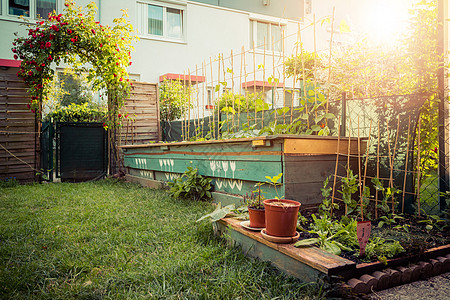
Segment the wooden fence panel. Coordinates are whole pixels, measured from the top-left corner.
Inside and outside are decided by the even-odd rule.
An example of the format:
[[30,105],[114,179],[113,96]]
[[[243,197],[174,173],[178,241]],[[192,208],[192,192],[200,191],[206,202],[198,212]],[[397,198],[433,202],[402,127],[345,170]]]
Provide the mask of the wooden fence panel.
[[39,169],[39,141],[36,128],[35,115],[27,108],[30,98],[27,92],[25,83],[16,76],[18,68],[12,67],[0,68],[0,180],[5,180],[6,178],[13,177],[22,182],[28,182],[36,180],[36,173],[33,169]]
[[158,94],[158,87],[155,83],[133,82],[133,88],[129,98],[125,100],[124,108],[124,112],[128,113],[131,120],[124,119],[124,126],[120,130],[119,145],[144,144],[153,141],[160,141],[160,135],[159,109]]

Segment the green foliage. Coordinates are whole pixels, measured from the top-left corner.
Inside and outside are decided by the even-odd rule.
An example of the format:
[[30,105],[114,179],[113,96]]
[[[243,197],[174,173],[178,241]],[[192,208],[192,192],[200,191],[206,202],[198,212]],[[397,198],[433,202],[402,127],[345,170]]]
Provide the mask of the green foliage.
[[[131,42],[138,39],[134,34],[131,24],[126,20],[127,14],[123,11],[122,17],[113,20],[114,26],[103,26],[96,21],[97,6],[92,2],[84,9],[67,0],[65,3],[64,14],[51,14],[48,19],[42,19],[33,24],[28,25],[28,36],[16,38],[13,44],[14,58],[22,60],[20,69],[17,75],[23,79],[29,87],[28,90],[31,96],[31,110],[39,112],[41,102],[46,99],[54,73],[52,64],[63,62],[71,66],[76,73],[87,73],[87,79],[91,84],[93,90],[106,90],[108,94],[110,114],[116,115],[130,89],[130,84],[126,68],[131,64],[130,53],[133,49]],[[110,118],[108,122],[110,126],[115,126],[114,119]]]
[[322,199],[322,204],[319,205],[319,211],[320,215],[328,217],[331,217],[331,211],[334,209],[339,209],[339,207],[338,203],[332,203],[330,196],[332,191],[332,187],[328,187],[330,176],[328,177],[327,177],[323,184],[323,186],[321,189],[323,200]]
[[228,91],[221,95],[216,106],[214,114],[217,114],[217,109],[224,113],[235,115],[239,112],[254,112],[256,108],[257,112],[270,109],[270,105],[264,102],[264,93],[248,93],[245,95],[235,93]]
[[391,258],[405,251],[405,250],[398,241],[388,241],[380,237],[371,238],[366,246],[365,252],[367,258],[373,258],[377,257],[381,261],[386,261],[386,258]]
[[93,98],[92,92],[90,91],[89,87],[85,85],[84,79],[82,75],[71,72],[65,72],[58,75],[61,86],[64,91],[60,104],[62,106],[68,106],[73,103],[78,105],[86,103],[91,103]]
[[359,185],[358,179],[358,175],[356,174],[354,175],[352,170],[348,168],[348,172],[347,177],[343,177],[341,180],[342,183],[340,192],[342,195],[344,204],[345,204],[346,209],[345,214],[347,215],[352,213],[356,208],[358,204],[352,197],[353,194],[358,191]]
[[434,229],[440,231],[442,231],[449,226],[448,221],[449,220],[441,219],[439,216],[435,215],[427,215],[427,218],[424,220],[417,221],[420,223],[424,223],[426,225],[425,229],[429,232],[433,230]]
[[281,182],[277,182],[282,178],[283,174],[284,173],[279,173],[279,174],[272,177],[268,176],[265,176],[265,178],[269,180],[265,182],[273,186],[277,195],[277,198],[281,198],[279,197],[277,186],[279,186],[283,184]]
[[394,214],[390,213],[387,215],[381,216],[378,225],[379,228],[381,228],[385,225],[391,227],[398,222],[396,221],[404,219],[404,217]]
[[212,197],[211,193],[212,187],[211,183],[212,179],[203,176],[198,173],[198,168],[193,168],[189,166],[187,171],[185,171],[181,177],[177,178],[172,182],[168,182],[169,188],[169,195],[176,199],[187,199],[197,201],[203,201],[210,200]]
[[293,56],[285,60],[286,72],[287,77],[292,77],[296,76],[296,80],[301,80],[307,82],[313,82],[315,77],[314,73],[319,71],[325,68],[320,57],[316,53],[303,50],[303,54],[298,54],[297,57]]
[[263,183],[258,183],[254,185],[258,188],[257,189],[251,192],[250,196],[249,197],[247,193],[244,197],[244,202],[249,208],[260,209],[264,209],[264,205],[262,201],[265,199],[264,194],[263,196],[264,193],[261,188],[261,186],[265,184]]
[[180,80],[169,80],[164,77],[164,81],[160,84],[159,88],[160,94],[160,116],[161,120],[172,121],[181,118],[187,111],[189,109],[193,107],[192,102],[189,106],[189,100],[191,95],[191,91],[189,87],[185,87]]
[[88,106],[88,102],[80,105],[74,104],[69,104],[68,106],[62,107],[46,115],[44,121],[65,122],[105,122],[107,118],[107,112],[98,108]]
[[0,188],[10,188],[15,187],[19,185],[19,181],[15,178],[17,177],[9,177],[2,180],[0,180]]
[[235,205],[233,204],[228,205],[224,207],[221,206],[221,203],[218,203],[218,204],[213,212],[208,214],[204,215],[195,222],[200,222],[207,219],[211,222],[215,222],[225,217],[235,210]]

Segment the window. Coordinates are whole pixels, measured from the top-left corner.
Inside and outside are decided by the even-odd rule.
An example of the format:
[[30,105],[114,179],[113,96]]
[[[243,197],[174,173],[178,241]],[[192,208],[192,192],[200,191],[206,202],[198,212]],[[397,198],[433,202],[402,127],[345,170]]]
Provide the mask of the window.
[[266,51],[282,52],[282,30],[285,28],[281,25],[273,23],[251,20],[250,23],[250,48],[253,49],[254,44],[257,50],[264,50],[264,44],[266,45],[265,47]]
[[166,4],[162,5],[161,3],[154,1],[147,3],[138,2],[138,32],[145,36],[163,39],[174,40],[184,40],[184,20],[185,6],[173,4]]
[[48,14],[52,12],[57,10],[57,0],[3,0],[4,4],[6,1],[6,13],[11,16],[23,16],[28,17],[32,16],[37,19],[41,17],[43,18],[47,18]]

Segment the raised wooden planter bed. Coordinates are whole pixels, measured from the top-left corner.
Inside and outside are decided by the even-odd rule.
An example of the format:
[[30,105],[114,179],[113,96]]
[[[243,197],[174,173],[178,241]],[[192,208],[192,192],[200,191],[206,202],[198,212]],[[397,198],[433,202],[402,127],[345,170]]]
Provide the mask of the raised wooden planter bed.
[[[215,199],[223,204],[240,201],[243,195],[255,190],[254,183],[267,181],[266,176],[273,176],[283,173],[281,184],[278,188],[278,194],[288,199],[296,200],[302,203],[302,208],[315,206],[321,203],[322,199],[320,190],[326,177],[335,173],[337,153],[348,153],[349,149],[351,154],[350,165],[356,173],[358,165],[357,155],[365,152],[366,143],[364,139],[328,137],[288,135],[278,135],[265,137],[212,141],[165,143],[122,146],[124,157],[124,162],[131,180],[146,180],[161,182],[172,181],[183,173],[190,166],[198,168],[200,174],[212,178],[215,191]],[[345,166],[347,162],[347,156],[339,156],[338,175],[346,175]],[[265,198],[275,198],[277,194],[272,186],[264,185]]]
[[268,261],[281,270],[306,282],[314,282],[322,276],[333,276],[335,280],[343,283],[341,292],[359,294],[387,288],[450,271],[450,245],[443,246],[427,250],[423,253],[413,256],[390,259],[387,265],[380,262],[364,263],[360,264],[332,254],[315,247],[297,248],[293,244],[275,244],[264,239],[260,232],[251,231],[244,228],[239,225],[241,221],[233,218],[224,218],[214,224],[216,232],[219,236],[225,232],[234,246],[239,246],[246,255]]

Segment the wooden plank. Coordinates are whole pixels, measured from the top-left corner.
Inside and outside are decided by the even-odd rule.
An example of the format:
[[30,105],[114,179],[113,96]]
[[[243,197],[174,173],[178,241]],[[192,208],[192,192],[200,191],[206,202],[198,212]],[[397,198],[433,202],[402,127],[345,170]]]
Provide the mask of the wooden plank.
[[[308,155],[315,154],[336,154],[337,146],[337,140],[325,140],[327,139],[319,140],[315,139],[314,141],[307,139],[286,139],[284,146],[284,152],[288,154],[295,154],[299,155],[308,154]],[[341,140],[339,144],[339,153],[348,153],[348,140]],[[354,155],[358,155],[358,146],[357,142],[351,141],[350,144],[350,154]],[[362,141],[360,153],[364,153],[366,148],[366,142]]]
[[[233,229],[232,230],[250,238],[258,243],[273,249],[280,253],[306,265],[325,274],[330,275],[338,274],[343,271],[356,270],[356,263],[332,254],[315,247],[308,247],[296,248],[293,243],[289,244],[276,244],[268,241],[263,238],[260,232],[250,231],[243,228],[238,224],[242,221],[231,218],[226,218],[219,221],[222,225],[229,226]],[[291,274],[289,264],[284,264],[284,270]],[[300,274],[292,274],[295,276],[302,275]],[[285,258],[277,258],[281,260]]]

